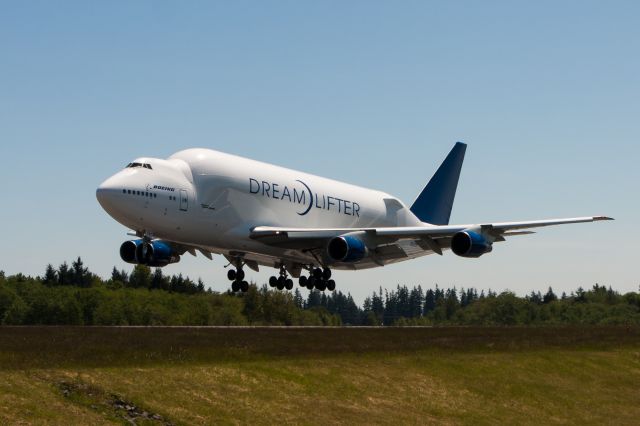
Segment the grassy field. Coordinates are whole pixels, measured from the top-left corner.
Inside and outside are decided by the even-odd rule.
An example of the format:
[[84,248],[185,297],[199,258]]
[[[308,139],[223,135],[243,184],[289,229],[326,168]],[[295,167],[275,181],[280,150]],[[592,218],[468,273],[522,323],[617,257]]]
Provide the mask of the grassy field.
[[0,327],[0,424],[211,424],[334,423],[417,424],[432,423],[455,424],[541,424],[637,424],[640,417],[640,328],[611,327],[513,328],[226,328]]

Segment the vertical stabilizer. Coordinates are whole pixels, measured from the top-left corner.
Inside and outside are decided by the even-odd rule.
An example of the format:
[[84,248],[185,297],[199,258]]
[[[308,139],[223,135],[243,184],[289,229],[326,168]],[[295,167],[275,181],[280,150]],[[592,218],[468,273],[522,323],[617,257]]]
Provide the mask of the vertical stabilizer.
[[448,225],[466,149],[466,144],[461,142],[457,142],[441,165],[423,190],[412,205],[410,209],[421,221],[436,225]]

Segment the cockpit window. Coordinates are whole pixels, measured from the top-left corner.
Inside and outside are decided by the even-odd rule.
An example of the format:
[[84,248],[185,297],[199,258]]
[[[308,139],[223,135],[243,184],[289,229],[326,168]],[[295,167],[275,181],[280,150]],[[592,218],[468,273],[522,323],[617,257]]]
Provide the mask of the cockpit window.
[[141,167],[146,168],[150,170],[152,170],[152,168],[150,164],[146,163],[142,163],[132,162],[134,163],[130,163],[125,167],[128,168],[134,168]]

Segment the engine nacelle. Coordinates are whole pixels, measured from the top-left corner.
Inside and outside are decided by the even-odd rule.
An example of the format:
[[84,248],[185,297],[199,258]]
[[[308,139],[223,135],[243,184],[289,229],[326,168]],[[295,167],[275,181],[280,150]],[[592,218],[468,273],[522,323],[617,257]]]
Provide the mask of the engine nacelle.
[[120,248],[120,257],[126,262],[136,264],[142,264],[153,267],[162,267],[168,264],[178,262],[181,258],[173,249],[169,243],[159,240],[149,242],[139,239],[124,242]]
[[122,260],[128,263],[135,264],[139,263],[136,257],[136,250],[139,245],[143,243],[143,240],[139,239],[140,240],[134,240],[126,241],[121,245],[120,250],[120,255]]
[[364,242],[355,236],[349,235],[341,236],[331,239],[328,245],[327,250],[328,255],[333,261],[342,262],[356,262],[364,258],[368,254],[368,250]]
[[451,250],[457,255],[462,257],[475,258],[479,257],[484,254],[492,251],[492,243],[487,240],[483,235],[473,231],[466,230],[454,234],[451,243]]

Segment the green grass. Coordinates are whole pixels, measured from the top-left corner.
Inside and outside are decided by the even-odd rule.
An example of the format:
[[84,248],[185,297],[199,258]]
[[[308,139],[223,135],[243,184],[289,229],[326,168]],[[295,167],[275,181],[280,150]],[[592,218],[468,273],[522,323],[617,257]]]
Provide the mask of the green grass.
[[140,424],[270,424],[275,423],[408,424],[441,423],[448,424],[603,424],[637,424],[640,417],[640,328],[610,327],[504,328],[433,328],[231,329],[55,327],[0,327],[0,424],[127,424],[129,418]]

